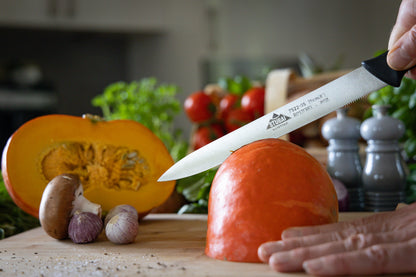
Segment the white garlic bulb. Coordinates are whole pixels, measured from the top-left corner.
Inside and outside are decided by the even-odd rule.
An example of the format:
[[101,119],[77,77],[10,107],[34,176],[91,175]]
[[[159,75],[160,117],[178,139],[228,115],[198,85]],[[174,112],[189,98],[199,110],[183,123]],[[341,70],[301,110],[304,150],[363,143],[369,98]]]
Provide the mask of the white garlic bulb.
[[139,225],[137,217],[133,216],[129,213],[125,212],[121,212],[113,216],[107,223],[105,227],[105,232],[108,239],[112,242],[118,244],[126,244],[134,242],[138,232]]

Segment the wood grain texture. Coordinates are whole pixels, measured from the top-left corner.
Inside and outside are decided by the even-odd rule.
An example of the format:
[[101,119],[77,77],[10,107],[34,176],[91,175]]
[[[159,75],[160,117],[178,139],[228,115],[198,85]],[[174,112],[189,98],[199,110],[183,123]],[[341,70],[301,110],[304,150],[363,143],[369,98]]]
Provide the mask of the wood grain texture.
[[[138,235],[134,244],[124,245],[116,245],[108,241],[103,233],[97,241],[89,244],[79,245],[73,243],[69,240],[56,240],[50,237],[40,227],[0,241],[0,276],[240,276],[288,276],[293,277],[304,276],[304,273],[286,274],[273,272],[266,264],[239,263],[216,260],[208,257],[204,254],[206,232],[206,215],[151,214],[141,222]],[[367,213],[345,213],[340,215],[340,220],[349,220],[369,214]]]

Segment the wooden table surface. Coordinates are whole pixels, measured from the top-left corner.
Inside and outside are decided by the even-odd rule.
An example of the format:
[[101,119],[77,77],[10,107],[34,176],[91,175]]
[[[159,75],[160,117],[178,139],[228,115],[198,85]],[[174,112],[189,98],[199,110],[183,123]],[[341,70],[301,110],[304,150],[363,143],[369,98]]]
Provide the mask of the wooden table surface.
[[[295,277],[305,275],[301,273],[287,274],[274,272],[265,264],[228,262],[213,259],[205,256],[204,252],[206,232],[206,215],[151,214],[144,219],[140,226],[140,230],[135,243],[127,245],[116,245],[108,241],[103,233],[97,241],[89,244],[77,245],[68,240],[59,241],[47,236],[43,229],[37,228],[0,241],[0,276],[240,276],[286,276]],[[368,214],[365,213],[344,213],[340,215],[340,220],[348,220]]]

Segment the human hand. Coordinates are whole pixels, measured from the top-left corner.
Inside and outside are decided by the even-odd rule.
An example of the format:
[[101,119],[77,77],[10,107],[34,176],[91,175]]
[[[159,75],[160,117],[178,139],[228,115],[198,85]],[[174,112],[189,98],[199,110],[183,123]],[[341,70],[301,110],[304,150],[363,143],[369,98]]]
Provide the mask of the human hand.
[[[400,6],[395,26],[394,26],[390,36],[388,48],[390,49],[387,57],[387,62],[392,69],[399,70],[406,70],[416,65],[416,0],[403,0]],[[406,76],[410,78],[416,79],[416,67],[408,72]]]
[[268,242],[260,246],[258,250],[259,257],[263,262],[268,263],[274,270],[282,272],[305,271],[309,274],[320,275],[355,275],[395,273],[416,273],[416,202],[392,212],[385,212],[347,222],[342,222],[318,226],[290,228],[282,232],[282,241]]

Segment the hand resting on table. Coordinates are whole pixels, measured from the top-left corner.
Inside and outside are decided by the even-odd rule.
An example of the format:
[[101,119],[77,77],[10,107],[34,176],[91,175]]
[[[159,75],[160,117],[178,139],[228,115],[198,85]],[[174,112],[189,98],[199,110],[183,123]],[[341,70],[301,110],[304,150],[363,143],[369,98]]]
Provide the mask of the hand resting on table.
[[298,227],[288,229],[282,232],[282,241],[268,242],[260,246],[258,252],[259,257],[263,262],[268,263],[274,270],[282,272],[305,271],[310,274],[319,275],[339,275],[401,273],[416,273],[416,202],[395,211],[381,213],[351,221],[311,227]]

